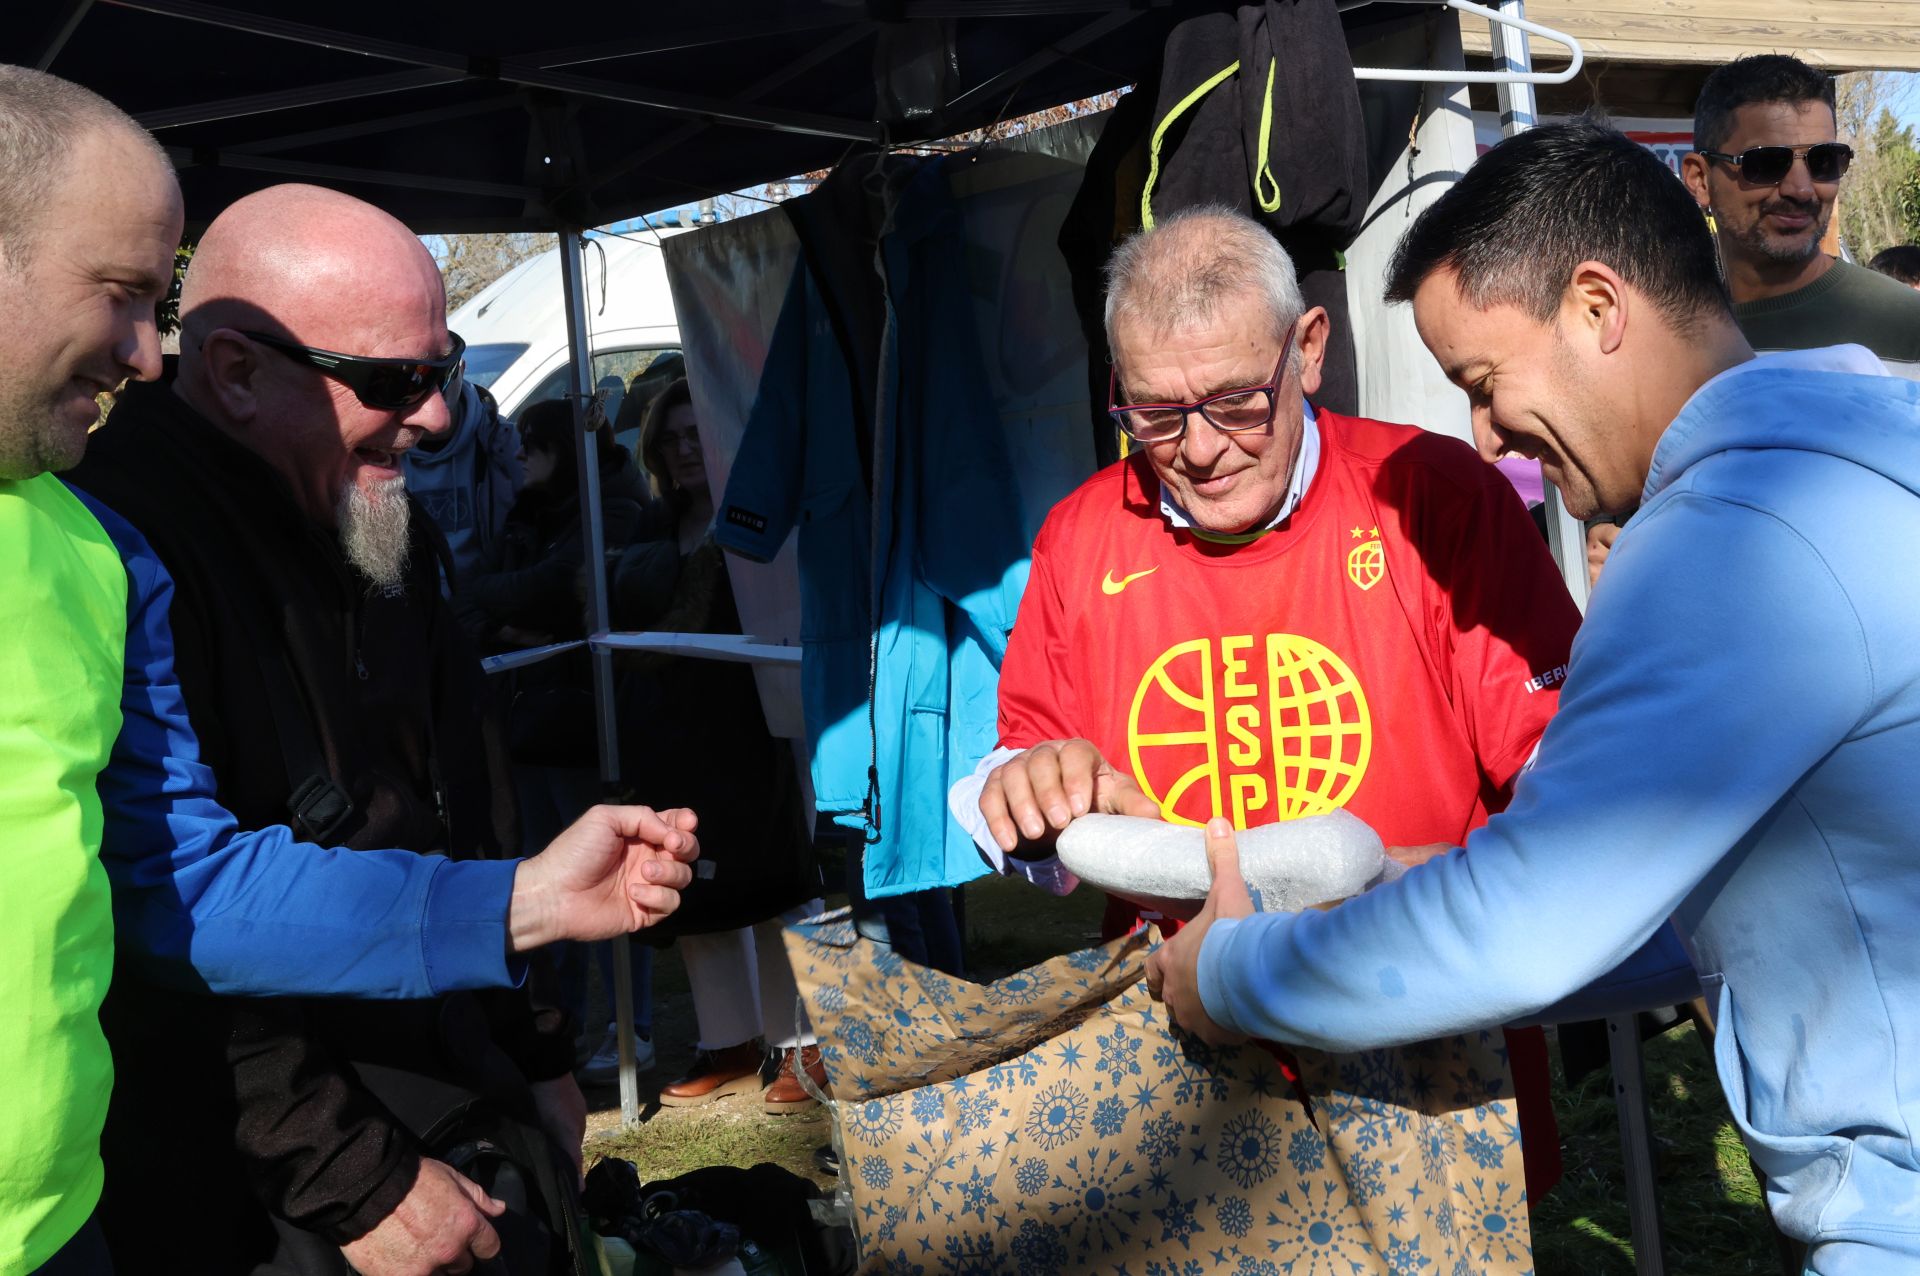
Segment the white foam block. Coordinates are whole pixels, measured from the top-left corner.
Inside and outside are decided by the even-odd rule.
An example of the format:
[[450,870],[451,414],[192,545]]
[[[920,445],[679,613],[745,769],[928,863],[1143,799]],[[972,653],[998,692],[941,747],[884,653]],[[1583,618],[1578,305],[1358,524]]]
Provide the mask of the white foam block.
[[[1237,841],[1243,876],[1261,911],[1293,911],[1358,895],[1390,866],[1381,840],[1366,823],[1342,809],[1328,814],[1264,825],[1238,834]],[[1090,814],[1073,821],[1058,837],[1057,850],[1062,863],[1083,880],[1126,898],[1148,904],[1203,900],[1211,883],[1203,829],[1136,817]]]

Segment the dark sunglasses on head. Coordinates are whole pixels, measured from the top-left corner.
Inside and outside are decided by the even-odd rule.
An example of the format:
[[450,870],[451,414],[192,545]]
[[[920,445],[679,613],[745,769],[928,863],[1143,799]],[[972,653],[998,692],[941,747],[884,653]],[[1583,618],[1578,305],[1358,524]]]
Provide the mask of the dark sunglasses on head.
[[377,410],[404,410],[416,407],[430,395],[442,391],[461,365],[466,344],[456,333],[449,332],[451,350],[435,360],[379,358],[345,354],[299,345],[260,332],[242,331],[243,336],[310,367],[349,388],[364,406]]
[[1776,185],[1789,175],[1796,155],[1804,155],[1810,177],[1814,182],[1827,183],[1838,181],[1848,170],[1854,152],[1850,146],[1835,141],[1794,147],[1779,145],[1756,146],[1735,154],[1702,149],[1695,152],[1705,157],[1729,163],[1737,167],[1742,180],[1757,185]]

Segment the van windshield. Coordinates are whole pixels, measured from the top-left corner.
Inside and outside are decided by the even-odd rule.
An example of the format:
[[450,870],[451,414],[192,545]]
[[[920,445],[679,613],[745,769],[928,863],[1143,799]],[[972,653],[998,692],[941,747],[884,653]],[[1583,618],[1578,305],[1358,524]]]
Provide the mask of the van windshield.
[[528,349],[527,343],[491,343],[467,346],[465,353],[465,378],[482,387],[488,387]]

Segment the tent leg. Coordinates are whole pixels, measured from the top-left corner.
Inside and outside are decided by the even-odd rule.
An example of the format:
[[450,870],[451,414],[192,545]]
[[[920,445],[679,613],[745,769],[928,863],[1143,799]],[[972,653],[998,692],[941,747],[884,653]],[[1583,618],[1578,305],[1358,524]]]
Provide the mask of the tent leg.
[[1665,1269],[1663,1237],[1652,1152],[1650,1118],[1646,1099],[1642,1045],[1635,1014],[1610,1016],[1606,1021],[1614,1089],[1621,1134],[1633,1248],[1638,1276],[1663,1276]]
[[[1606,1022],[1621,1137],[1633,1245],[1638,1276],[1663,1276],[1665,1269],[1663,1239],[1653,1162],[1650,1121],[1646,1100],[1642,1047],[1634,1015],[1610,1017]],[[1584,525],[1567,511],[1556,488],[1549,484],[1544,487],[1549,545],[1571,597],[1584,613],[1588,598]],[[1537,123],[1537,104],[1532,84],[1503,83],[1496,88],[1503,135],[1511,138]],[[1504,70],[1524,72],[1532,70],[1527,34],[1508,24],[1491,24],[1493,48],[1500,53]],[[1503,0],[1499,8],[1505,17],[1524,18],[1524,0]]]
[[[570,397],[574,407],[581,517],[590,634],[601,635],[610,630],[600,492],[600,477],[596,441],[587,432],[587,411],[594,382],[582,253],[585,244],[579,228],[561,228],[559,240],[570,355]],[[628,937],[614,938],[614,1008],[619,1049],[619,1075],[623,1126],[633,1128],[640,1122]],[[619,780],[619,752],[611,652],[590,650],[601,779],[609,793]]]

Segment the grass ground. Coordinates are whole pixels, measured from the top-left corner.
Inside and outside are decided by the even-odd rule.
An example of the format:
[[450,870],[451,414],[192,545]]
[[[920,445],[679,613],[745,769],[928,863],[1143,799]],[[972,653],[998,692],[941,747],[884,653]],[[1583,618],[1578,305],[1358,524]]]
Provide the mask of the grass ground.
[[[1746,1155],[1731,1125],[1706,1053],[1689,1025],[1647,1044],[1646,1069],[1657,1152],[1668,1272],[1673,1276],[1769,1276],[1782,1270]],[[642,1078],[642,1121],[632,1132],[619,1130],[618,1093],[609,1087],[588,1092],[596,1111],[589,1124],[588,1157],[619,1156],[636,1162],[643,1182],[711,1164],[749,1165],[768,1160],[827,1185],[810,1158],[831,1136],[822,1111],[773,1118],[762,1112],[756,1099],[739,1096],[694,1109],[661,1108],[652,1099],[659,1085],[681,1074],[691,1060],[694,1029],[684,969],[670,950],[659,955],[654,966],[656,1069]],[[1536,1209],[1534,1219],[1536,1271],[1542,1276],[1631,1276],[1634,1270],[1616,1113],[1609,1076],[1595,1073],[1571,1088],[1560,1083],[1556,1050],[1556,1109],[1562,1131],[1566,1178]],[[975,978],[994,978],[1097,939],[1101,898],[1089,890],[1058,901],[1021,883],[990,879],[966,887],[968,946]]]

